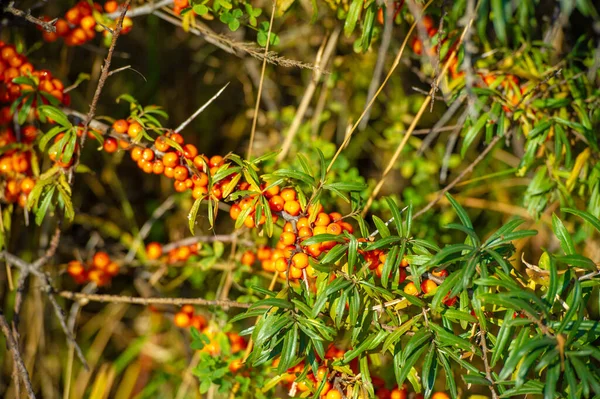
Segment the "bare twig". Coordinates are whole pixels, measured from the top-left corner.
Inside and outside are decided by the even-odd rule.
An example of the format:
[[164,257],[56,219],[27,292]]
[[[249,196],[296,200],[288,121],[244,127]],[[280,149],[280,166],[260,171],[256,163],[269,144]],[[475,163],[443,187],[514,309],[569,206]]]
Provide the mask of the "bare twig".
[[482,330],[480,332],[480,344],[482,351],[482,357],[484,364],[485,371],[487,380],[490,382],[489,389],[491,393],[493,399],[498,399],[498,395],[494,387],[494,383],[491,368],[488,361],[488,351],[486,339],[485,334],[486,336],[486,331]]
[[35,395],[29,375],[21,355],[18,344],[1,310],[0,311],[0,327],[6,338],[6,343],[9,349],[12,354],[14,363],[19,375],[25,386],[28,395],[30,399],[35,399]]
[[[417,151],[417,156],[422,155],[427,148],[428,148],[438,135],[441,130],[439,129],[443,126],[451,119],[462,104],[464,102],[465,96],[461,96],[453,102],[450,106],[434,126],[428,133],[427,137],[423,140],[420,147]],[[435,91],[435,86],[433,88]],[[417,132],[415,131],[413,134]]]
[[315,65],[318,69],[314,70],[311,80],[305,91],[293,120],[288,131],[280,152],[277,157],[278,162],[282,161],[287,156],[293,140],[297,133],[322,75],[321,67],[325,67],[334,52],[341,29],[340,26],[333,31],[328,40],[327,43],[324,41],[317,55]]
[[114,74],[127,70],[131,70],[137,73],[138,74],[147,82],[147,80],[143,74],[135,69],[130,66],[132,65],[126,65],[126,66],[118,68],[109,72],[108,75],[109,77],[113,75]]
[[165,305],[173,305],[180,306],[188,304],[192,305],[211,306],[238,308],[249,308],[252,304],[228,300],[209,300],[201,298],[165,298],[161,297],[149,298],[126,296],[112,295],[92,294],[80,293],[69,291],[63,291],[58,294],[64,298],[72,300],[77,300],[97,302],[108,303],[121,303],[145,305],[154,305],[158,304]]
[[56,28],[54,25],[58,19],[58,17],[51,21],[44,21],[40,19],[33,17],[30,13],[30,11],[27,12],[14,8],[14,1],[11,1],[4,9],[4,11],[14,15],[25,19],[30,22],[39,26],[46,31],[52,33],[56,32]]
[[447,178],[449,164],[452,152],[460,134],[463,124],[467,117],[469,111],[465,111],[458,121],[455,129],[451,133],[447,142],[445,154],[444,155],[440,172],[440,182],[445,182]]
[[[152,1],[142,6],[137,7],[129,10],[127,16],[131,18],[152,14],[155,11],[163,7],[171,5],[175,0],[162,0],[156,2]],[[122,11],[119,10],[105,15],[105,16],[111,19],[115,19],[119,17]]]
[[[366,103],[368,104],[374,96],[380,84],[387,53],[390,46],[394,23],[393,19],[394,19],[395,8],[392,3],[385,8],[385,16],[384,25],[381,42],[378,52],[377,58],[367,95]],[[357,128],[361,131],[365,129],[368,123],[371,111],[370,106]]]
[[271,14],[264,53],[263,64],[262,63],[261,76],[255,106],[250,138],[247,153],[246,159],[250,160],[252,151],[259,111],[261,96],[263,85],[264,77],[266,69],[267,58],[270,41],[272,30],[273,23],[276,7],[276,1],[273,1]]
[[229,82],[226,84],[212,97],[196,111],[186,120],[178,126],[175,130],[176,133],[179,133],[213,102],[228,86]]

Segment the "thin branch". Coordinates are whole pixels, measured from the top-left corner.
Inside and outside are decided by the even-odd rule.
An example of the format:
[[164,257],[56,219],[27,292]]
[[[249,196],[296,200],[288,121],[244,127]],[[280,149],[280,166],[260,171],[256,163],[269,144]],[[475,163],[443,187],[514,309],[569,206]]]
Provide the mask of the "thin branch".
[[[162,0],[157,2],[150,2],[147,4],[129,10],[127,16],[131,18],[152,14],[152,13],[161,8],[171,5],[175,0]],[[119,17],[122,11],[117,11],[104,15],[111,19],[115,19]]]
[[190,305],[211,306],[239,308],[248,308],[253,304],[227,300],[209,300],[201,298],[163,298],[161,297],[149,298],[126,296],[94,294],[79,293],[70,291],[63,291],[58,294],[64,298],[72,300],[79,300],[106,303],[121,303],[145,305],[173,305],[180,306],[188,304]]
[[322,75],[322,70],[319,68],[326,66],[335,50],[341,29],[340,27],[337,27],[330,36],[327,42],[324,41],[317,54],[315,65],[318,69],[314,70],[311,81],[307,87],[301,100],[296,113],[288,131],[280,152],[277,157],[277,161],[280,162],[287,156],[293,140],[298,132],[303,119]]
[[252,152],[257,122],[262,90],[263,86],[264,77],[266,69],[267,58],[271,35],[274,18],[276,7],[276,1],[272,1],[272,9],[267,36],[262,67],[261,70],[261,74],[256,101],[251,131],[250,139],[248,147],[246,159],[250,160]]
[[181,132],[186,126],[190,123],[202,112],[228,87],[229,83],[229,82],[226,84],[212,97],[186,120],[181,124],[174,130],[177,133]]
[[252,246],[254,243],[248,240],[240,240],[239,236],[243,230],[236,230],[234,233],[226,235],[195,236],[186,238],[181,240],[172,242],[163,246],[163,252],[169,252],[170,250],[184,246],[188,246],[197,243],[202,242],[206,243],[219,242],[232,242],[237,241],[247,246]]
[[1,309],[0,311],[0,327],[6,338],[6,343],[13,357],[14,363],[19,375],[25,386],[28,395],[30,399],[35,399],[35,395],[31,381],[26,367],[19,350],[18,343],[12,333],[8,323],[5,318]]
[[143,74],[135,69],[130,66],[132,65],[126,65],[126,66],[118,68],[109,72],[108,75],[109,77],[113,75],[114,74],[127,70],[131,70],[135,72],[141,76],[144,80],[146,83],[147,81],[147,80]]
[[39,26],[47,32],[51,32],[52,33],[56,32],[56,27],[54,26],[58,18],[51,21],[44,21],[40,19],[33,17],[30,13],[30,11],[27,12],[14,8],[14,1],[11,1],[4,9],[4,11],[14,15],[25,19],[30,22]]
[[485,334],[486,336],[486,331],[480,329],[480,344],[482,351],[482,357],[484,364],[485,371],[487,380],[490,382],[489,389],[491,393],[493,399],[498,399],[498,395],[493,385],[494,383],[492,375],[492,371],[488,361],[488,351],[486,339]]

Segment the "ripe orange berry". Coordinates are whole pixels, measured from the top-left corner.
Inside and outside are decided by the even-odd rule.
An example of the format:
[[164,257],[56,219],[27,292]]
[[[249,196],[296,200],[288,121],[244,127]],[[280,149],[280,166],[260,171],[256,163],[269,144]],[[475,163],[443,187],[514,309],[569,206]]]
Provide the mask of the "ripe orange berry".
[[253,228],[256,226],[255,223],[254,215],[250,214],[251,215],[248,215],[244,221],[244,225],[249,228]]
[[65,15],[65,19],[70,23],[74,25],[79,25],[81,18],[82,17],[78,8],[72,8],[67,11]]
[[289,277],[293,279],[298,279],[302,277],[303,273],[302,274],[302,269],[299,269],[294,266],[290,266],[289,271]]
[[293,232],[284,231],[281,235],[279,241],[285,246],[294,244],[296,240],[296,236]]
[[431,399],[450,399],[449,395],[444,392],[435,392],[431,397]]
[[423,280],[421,284],[421,290],[426,294],[432,292],[437,289],[438,285],[433,281],[428,279],[424,280]]
[[292,216],[296,216],[299,215],[301,209],[298,201],[293,200],[291,201],[286,201],[284,205],[284,211],[288,213],[288,214]]
[[218,167],[222,165],[224,161],[223,157],[218,155],[214,155],[216,156],[211,157],[209,161],[209,166],[212,167]]
[[283,272],[287,271],[288,267],[288,263],[286,259],[282,257],[277,259],[274,262],[274,268],[279,272]]
[[[165,166],[164,169],[164,175],[168,178],[173,178],[174,174],[174,169],[173,167],[169,167]],[[163,164],[164,166],[164,163]]]
[[190,144],[185,144],[187,145],[183,146],[183,154],[185,158],[189,159],[193,159],[198,155],[198,151],[196,147],[194,145]]
[[256,260],[256,256],[252,251],[248,250],[242,255],[241,263],[245,265],[251,266],[255,261]]
[[85,272],[85,268],[83,264],[81,262],[77,261],[72,261],[68,263],[67,269],[67,273],[73,277],[81,276]]
[[195,329],[202,330],[206,325],[206,319],[201,315],[195,315],[192,317],[191,324]]
[[242,210],[241,209],[239,205],[235,204],[233,204],[230,209],[230,213],[229,211],[230,216],[233,220],[237,220]]
[[173,133],[170,135],[170,139],[176,142],[177,144],[182,145],[183,145],[184,141],[183,137],[181,134],[177,133]]
[[69,25],[67,21],[63,19],[58,19],[56,23],[55,22],[56,34],[59,36],[65,36],[69,33],[70,29]]
[[122,134],[127,133],[127,129],[129,129],[129,123],[124,119],[119,119],[117,122],[116,120],[114,124],[113,122],[113,129],[116,131],[114,132],[120,133]]
[[170,146],[167,142],[165,137],[163,136],[158,136],[155,140],[154,145],[157,150],[161,152],[165,152],[169,150]]
[[243,367],[243,364],[241,359],[235,359],[237,360],[233,360],[229,365],[229,368],[230,372],[234,373],[236,372]]
[[337,223],[332,223],[327,226],[327,233],[330,234],[338,235],[342,233],[342,227]]
[[341,399],[342,397],[341,393],[336,389],[333,389],[328,391],[325,397],[327,399]]
[[311,227],[301,227],[298,231],[298,237],[302,239],[311,237],[313,234],[312,229],[309,228]]
[[190,326],[191,322],[191,318],[187,313],[179,312],[175,314],[174,319],[174,324],[178,327],[182,328],[186,328]]
[[195,186],[193,189],[192,193],[192,197],[195,199],[199,199],[204,197],[207,196],[208,192],[208,190],[206,186]]
[[81,27],[85,30],[91,30],[95,27],[96,23],[96,22],[93,16],[89,15],[81,19],[80,24]]
[[21,192],[28,194],[32,191],[35,185],[35,181],[31,178],[30,177],[26,177],[21,181],[20,188]]
[[155,155],[153,151],[151,149],[147,148],[143,150],[142,157],[144,160],[149,162],[153,160]]
[[134,138],[138,136],[144,130],[142,126],[138,123],[136,122],[134,122],[130,124],[128,128],[127,133],[131,138]]
[[152,164],[152,171],[153,173],[158,175],[163,173],[165,169],[163,162],[160,160],[155,160]]
[[436,271],[435,270],[431,272],[432,275],[437,277],[441,277],[445,278],[446,277],[450,274],[449,273],[446,269],[442,269],[444,270]]
[[92,263],[96,268],[100,269],[104,269],[110,262],[110,258],[106,252],[102,251],[98,252],[93,256]]
[[114,277],[114,276],[118,275],[119,271],[119,265],[115,262],[111,262],[106,266],[105,271],[110,277]]
[[179,159],[178,155],[174,152],[169,152],[164,155],[162,160],[165,166],[165,167],[169,167],[174,168],[178,165],[179,165]]
[[102,286],[107,284],[110,280],[108,275],[103,271],[99,269],[94,269],[88,272],[88,279],[92,282],[93,282],[98,286]]
[[191,317],[192,317],[195,311],[193,306],[191,305],[183,305],[180,310],[180,312],[187,314]]
[[111,153],[115,153],[118,149],[118,145],[117,140],[111,137],[107,137],[104,141],[103,148],[106,152]]
[[188,189],[187,188],[184,181],[178,180],[177,179],[174,183],[174,188],[176,191],[177,192],[184,192]]
[[108,13],[112,13],[118,10],[118,5],[117,1],[113,0],[108,0],[104,5],[104,10]]
[[281,212],[284,208],[285,202],[281,196],[277,195],[274,196],[269,199],[269,205],[271,210],[275,212]]
[[279,195],[287,202],[289,201],[293,201],[296,199],[297,195],[296,191],[292,188],[286,188],[282,190]]
[[301,252],[294,254],[292,258],[292,265],[299,269],[303,269],[307,267],[309,264],[308,257],[305,253]]
[[280,186],[276,185],[264,191],[264,193],[267,198],[271,198],[279,194],[280,190]]
[[392,390],[390,397],[390,399],[406,399],[407,397],[407,391],[404,389],[394,388],[396,389]]
[[146,247],[146,252],[148,259],[153,260],[157,259],[161,257],[163,253],[162,246],[160,243],[156,242],[150,242]]
[[317,217],[314,223],[317,226],[327,226],[331,223],[331,219],[329,215],[323,212],[322,212],[317,215]]
[[131,151],[131,156],[132,160],[137,162],[138,161],[141,159],[142,159],[143,149],[139,147],[134,147]]
[[418,295],[418,291],[417,288],[413,282],[409,282],[404,288],[404,292],[407,294],[415,296]]
[[409,263],[407,259],[405,258],[404,257],[401,261],[400,266],[404,268],[409,266]]

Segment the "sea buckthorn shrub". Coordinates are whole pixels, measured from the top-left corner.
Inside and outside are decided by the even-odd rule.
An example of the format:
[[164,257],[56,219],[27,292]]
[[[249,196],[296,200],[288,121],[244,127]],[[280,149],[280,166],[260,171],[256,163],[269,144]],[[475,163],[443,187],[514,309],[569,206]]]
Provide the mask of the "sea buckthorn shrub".
[[0,35],[0,257],[6,264],[1,272],[2,375],[0,397],[55,397],[368,398],[395,399],[506,398],[510,397],[587,398],[600,395],[599,307],[600,273],[600,170],[599,125],[598,11],[591,2],[553,2],[548,9],[533,1],[379,2],[358,0],[303,4],[249,2],[242,0],[83,2],[17,9],[22,4],[4,6],[8,31]]

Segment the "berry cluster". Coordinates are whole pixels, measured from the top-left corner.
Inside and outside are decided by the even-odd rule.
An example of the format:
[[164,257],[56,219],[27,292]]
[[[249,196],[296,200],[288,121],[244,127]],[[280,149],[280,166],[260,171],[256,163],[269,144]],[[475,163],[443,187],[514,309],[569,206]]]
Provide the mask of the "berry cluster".
[[[209,181],[209,173],[212,177],[225,163],[224,158],[218,155],[208,157],[198,153],[198,149],[192,144],[185,144],[181,133],[168,132],[156,138],[152,147],[146,147],[140,144],[131,144],[129,140],[122,139],[118,144],[116,138],[110,137],[105,140],[104,149],[109,153],[117,151],[119,145],[124,149],[130,149],[131,157],[145,173],[163,175],[174,180],[174,187],[177,192],[184,192],[191,189],[194,199],[204,198],[208,196],[217,201],[223,199],[223,187],[230,183],[235,176],[231,175],[212,185],[210,195],[208,191]],[[115,132],[122,135],[127,134],[130,140],[137,140],[145,134],[145,129],[140,123],[130,120],[120,119],[113,123],[112,128]]]
[[57,100],[69,105],[70,99],[68,95],[64,93],[64,84],[58,79],[54,78],[48,70],[35,70],[33,66],[24,55],[19,54],[13,46],[0,41],[0,147],[4,149],[0,155],[0,183],[1,187],[0,198],[3,202],[12,203],[18,203],[22,207],[26,206],[28,194],[33,190],[36,181],[32,168],[32,147],[38,136],[39,131],[35,126],[29,125],[24,126],[15,131],[14,125],[15,114],[19,113],[26,106],[33,111],[24,110],[28,119],[39,117],[35,108],[39,100],[45,104]]
[[[46,42],[53,42],[62,37],[67,46],[79,46],[95,38],[97,32],[102,32],[105,38],[111,35],[109,30],[105,29],[102,25],[112,29],[116,28],[116,21],[103,16],[103,12],[110,13],[117,11],[119,4],[115,1],[108,1],[104,4],[104,8],[100,4],[95,2],[91,4],[85,0],[81,0],[75,6],[71,8],[65,13],[64,18],[59,18],[55,24],[56,32],[43,31],[43,37]],[[121,34],[126,34],[131,31],[133,23],[130,17],[124,17]],[[44,17],[44,20],[49,21],[51,17]]]
[[92,282],[99,286],[103,286],[108,284],[114,276],[118,275],[119,271],[119,265],[115,262],[112,261],[107,253],[102,251],[94,254],[91,262],[87,265],[85,265],[79,261],[70,261],[67,267],[67,272],[74,280],[78,284],[83,284],[88,282]]
[[174,315],[174,324],[178,327],[183,328],[194,327],[199,330],[201,330],[206,327],[207,323],[205,317],[199,314],[195,314],[195,308],[191,305],[185,305]]

